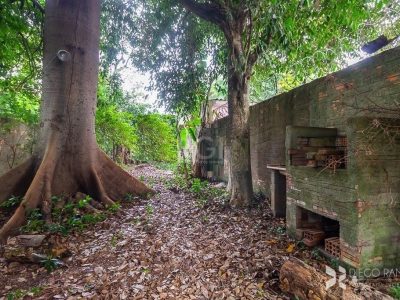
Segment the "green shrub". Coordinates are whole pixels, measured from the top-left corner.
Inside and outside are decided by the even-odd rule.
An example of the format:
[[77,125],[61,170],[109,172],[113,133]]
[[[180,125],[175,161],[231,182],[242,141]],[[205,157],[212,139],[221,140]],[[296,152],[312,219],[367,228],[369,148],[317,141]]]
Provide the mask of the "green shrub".
[[200,179],[196,178],[195,177],[192,181],[190,191],[195,194],[198,195],[201,193],[205,185],[204,185]]
[[[139,198],[130,193],[127,193],[124,198],[125,201],[128,202],[132,202],[138,199]],[[139,180],[142,181],[144,180]]]
[[225,201],[228,196],[228,194],[225,189],[213,187],[210,183],[206,181],[202,181],[201,179],[197,178],[191,178],[187,181],[181,173],[176,172],[172,180],[166,183],[168,188],[174,188],[180,190],[184,190],[191,193],[195,198],[198,206],[202,208],[211,200],[218,199],[216,198],[221,198]]
[[43,231],[45,226],[45,222],[42,218],[42,214],[40,210],[41,209],[34,209],[27,212],[27,221],[26,225],[21,228],[22,233],[23,232],[39,232]]
[[33,287],[28,290],[18,289],[14,291],[10,292],[6,295],[6,299],[8,300],[12,300],[23,299],[27,296],[33,297],[37,297],[38,296],[42,293],[43,289],[42,287]]
[[117,203],[115,203],[108,207],[108,211],[112,213],[115,213],[119,211],[121,207],[121,204],[116,202]]
[[150,203],[148,203],[145,208],[146,214],[149,219],[154,213],[154,208],[152,204]]
[[[21,231],[26,233],[41,232],[59,233],[66,235],[74,230],[81,231],[89,226],[105,220],[106,216],[102,213],[83,213],[82,210],[87,207],[92,199],[88,196],[85,198],[80,200],[76,203],[70,202],[61,207],[54,207],[52,211],[52,223],[46,224],[41,213],[40,209],[36,209],[32,210],[27,213],[27,224],[21,228]],[[108,209],[111,213],[119,209],[120,205],[118,203]],[[53,196],[52,198],[53,204],[58,202],[60,198]]]
[[3,208],[7,210],[11,210],[18,206],[21,202],[22,202],[23,198],[18,196],[12,196],[12,197],[0,204],[0,208]]
[[77,206],[80,209],[87,207],[87,206],[90,202],[93,199],[89,196],[86,196],[85,198],[78,201]]
[[177,149],[175,133],[170,121],[171,117],[170,116],[153,113],[142,113],[134,117],[135,131],[137,135],[136,149],[134,153],[134,158],[139,161],[158,162],[174,163],[177,159]]
[[394,285],[390,288],[389,292],[390,291],[391,296],[395,298],[396,299],[400,299],[400,283],[398,283]]
[[49,274],[58,268],[64,264],[61,261],[50,256],[47,257],[41,261],[41,263],[45,269],[46,269]]

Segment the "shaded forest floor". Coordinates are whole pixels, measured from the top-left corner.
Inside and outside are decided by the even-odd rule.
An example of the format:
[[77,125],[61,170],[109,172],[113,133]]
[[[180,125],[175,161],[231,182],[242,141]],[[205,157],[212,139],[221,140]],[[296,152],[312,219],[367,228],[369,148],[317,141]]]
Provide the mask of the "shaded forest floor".
[[313,264],[319,264],[308,249],[298,247],[286,236],[284,219],[273,219],[269,208],[264,202],[255,210],[234,210],[226,207],[221,199],[214,200],[201,207],[191,193],[180,191],[168,184],[173,176],[171,172],[160,170],[148,165],[143,165],[131,171],[137,178],[145,179],[158,193],[148,201],[138,201],[123,204],[120,212],[84,231],[63,238],[63,243],[72,254],[64,260],[65,266],[50,273],[42,266],[33,264],[9,263],[0,258],[0,295],[20,295],[29,291],[31,295],[36,294],[35,299],[290,299],[279,291],[279,270],[284,261],[294,255]]

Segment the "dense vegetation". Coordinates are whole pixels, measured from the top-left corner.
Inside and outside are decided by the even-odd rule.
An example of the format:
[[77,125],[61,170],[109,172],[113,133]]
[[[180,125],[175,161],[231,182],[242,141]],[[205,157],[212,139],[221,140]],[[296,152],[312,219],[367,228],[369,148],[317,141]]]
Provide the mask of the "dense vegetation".
[[[106,232],[112,232],[109,242],[112,248],[128,246],[136,251],[123,250],[129,261],[124,265],[118,262],[118,271],[132,269],[131,252],[140,258],[140,278],[150,272],[153,280],[157,278],[146,263],[163,257],[161,250],[166,249],[170,263],[178,251],[168,250],[167,245],[180,246],[175,241],[188,245],[214,245],[207,255],[192,248],[193,258],[203,266],[187,264],[191,269],[203,270],[204,264],[224,266],[217,272],[211,272],[219,278],[234,275],[240,286],[247,286],[244,270],[253,280],[265,277],[271,282],[278,278],[269,250],[276,240],[265,241],[270,234],[266,220],[275,222],[254,193],[250,157],[250,103],[261,101],[345,66],[352,59],[361,57],[360,46],[376,38],[395,40],[400,30],[400,0],[351,0],[347,1],[311,0],[3,0],[0,4],[0,149],[8,145],[12,153],[7,172],[0,177],[0,251],[14,233],[42,233],[60,237],[83,230],[115,213],[108,229],[107,221],[95,228],[94,238],[104,244]],[[227,131],[223,152],[229,184],[215,183],[201,180],[207,165],[201,164],[202,136],[211,121],[207,117],[213,99],[226,100],[228,104]],[[150,88],[158,93],[158,102],[169,114],[161,113],[145,103],[146,97],[136,87],[127,87],[123,80],[125,70],[132,67],[151,75]],[[25,128],[24,150],[30,154],[19,161],[19,141],[11,145],[1,137],[16,128]],[[177,163],[177,152],[181,155],[183,163],[174,173],[146,164],[127,170],[122,169],[121,164],[149,162]],[[236,265],[238,272],[235,276],[225,265],[236,263],[237,253],[246,253],[257,262],[254,266]],[[185,149],[189,138],[200,144],[191,175]],[[291,253],[298,245],[285,241],[276,253],[282,259],[284,253]],[[50,271],[57,266],[52,252],[40,262]],[[110,258],[123,258],[103,247],[110,255],[101,257],[97,248],[96,259],[109,262]],[[254,295],[263,296],[265,281],[254,285]],[[24,297],[41,291],[17,291],[9,297]],[[253,208],[256,204],[260,211],[230,210],[227,206]],[[125,226],[129,240],[118,242],[125,236],[119,230]],[[99,266],[92,271],[100,278],[103,268]],[[75,253],[72,261],[88,262]],[[112,279],[113,286],[123,282],[126,288],[127,281]],[[201,293],[208,299],[207,287],[200,287]],[[139,281],[130,274],[119,277]],[[398,296],[398,287],[393,285],[392,294]],[[235,241],[226,249],[217,247],[229,245],[224,241]],[[281,219],[277,229],[285,233]],[[384,125],[377,124],[380,131],[387,131]],[[149,200],[145,207],[139,197]],[[145,234],[135,231],[141,225]],[[203,275],[182,277],[198,279]],[[272,272],[260,261],[274,268]],[[209,235],[210,243],[202,237]],[[210,222],[207,210],[213,218]]]
[[[146,1],[137,0],[130,2],[138,7],[133,12],[133,20],[136,30],[129,32],[132,51],[132,61],[139,68],[151,72],[154,86],[158,91],[167,107],[179,115],[183,114],[198,113],[200,105],[208,101],[212,87],[222,78],[228,106],[227,158],[230,162],[229,178],[231,193],[231,204],[238,206],[248,206],[252,200],[252,194],[249,131],[249,105],[252,99],[258,101],[301,84],[338,69],[346,60],[345,53],[352,52],[381,33],[395,35],[389,30],[399,25],[397,16],[399,5],[397,1],[376,0],[364,1],[277,1],[183,0]],[[386,19],[395,21],[387,25]]]
[[[121,73],[126,66],[133,64],[142,71],[149,71],[152,76],[152,88],[158,91],[160,103],[178,119],[192,120],[191,115],[198,115],[203,103],[212,98],[226,99],[228,94],[227,79],[225,70],[227,51],[223,35],[217,27],[202,21],[182,10],[178,1],[116,1],[104,0],[102,4],[101,29],[101,68],[98,92],[98,110],[96,116],[97,138],[101,148],[116,160],[118,149],[125,148],[133,160],[174,160],[176,122],[169,117],[161,115],[140,103],[143,96],[133,91],[123,91]],[[256,14],[264,16],[252,24],[253,40],[247,42],[251,49],[261,48],[259,63],[254,66],[250,88],[250,101],[260,101],[343,66],[350,55],[357,56],[359,52],[351,52],[363,43],[383,33],[392,38],[399,30],[398,13],[399,5],[397,1],[380,0],[369,3],[369,10],[359,1],[353,1],[342,7],[332,3],[305,1],[301,4],[272,1],[257,5],[249,3],[254,19]],[[41,66],[42,52],[42,37],[45,1],[22,1],[4,1],[0,7],[1,17],[0,22],[0,40],[2,44],[0,55],[0,118],[17,120],[34,128],[39,122],[40,75],[45,66]],[[273,40],[265,41],[267,30],[275,32]],[[328,22],[320,16],[334,15],[335,22]],[[146,145],[156,146],[158,153],[145,150]],[[309,22],[310,18],[319,19],[319,22]]]
[[[114,47],[118,46],[120,51],[121,31],[111,27],[119,26],[112,17],[119,16],[118,3],[111,1],[104,1],[103,6],[101,48],[101,66],[98,90],[98,108],[96,114],[96,133],[99,146],[111,157],[119,162],[128,161],[163,161],[172,162],[176,161],[176,145],[175,122],[171,116],[158,113],[151,107],[141,104],[144,96],[137,93],[134,89],[128,91],[122,90],[121,70],[117,67],[120,62],[119,51]],[[41,65],[42,55],[42,35],[44,15],[44,1],[6,1],[0,5],[0,11],[3,16],[0,20],[0,39],[2,46],[0,53],[0,119],[2,119],[1,136],[5,134],[21,123],[29,127],[30,136],[34,141],[39,119],[39,108],[41,91],[40,86],[40,73],[47,67]],[[121,150],[125,153],[125,158],[120,158]],[[31,151],[31,147],[27,149],[17,149],[21,151]],[[158,151],[149,151],[156,148]]]
[[115,74],[112,78],[102,75],[100,79],[98,93],[98,108],[96,114],[96,130],[97,140],[102,149],[107,153],[115,160],[122,162],[126,161],[127,157],[122,157],[120,151],[126,151],[125,156],[128,154],[129,159],[137,161],[156,161],[175,162],[177,157],[176,146],[175,124],[172,116],[158,113],[149,106],[138,102],[141,96],[134,92],[130,93],[123,91],[119,83],[115,84],[118,79]]

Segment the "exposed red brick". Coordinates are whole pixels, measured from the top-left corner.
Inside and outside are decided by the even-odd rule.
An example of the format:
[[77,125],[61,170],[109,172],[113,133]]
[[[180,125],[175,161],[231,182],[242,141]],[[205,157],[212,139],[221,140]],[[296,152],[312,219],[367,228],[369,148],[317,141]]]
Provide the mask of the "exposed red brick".
[[360,263],[360,253],[359,249],[352,247],[351,247],[345,243],[341,240],[340,243],[340,259],[353,266],[357,268],[359,267]]
[[340,83],[340,84],[335,85],[335,89],[339,91],[341,91],[345,89],[345,87],[344,83]]
[[389,82],[394,83],[400,83],[400,79],[399,74],[392,74],[386,77],[386,78]]
[[325,250],[332,255],[336,257],[340,257],[341,253],[340,246],[340,241],[339,237],[331,237],[333,238],[329,238],[325,239]]
[[328,93],[323,92],[319,92],[318,96],[318,100],[321,100],[327,97],[328,95]]
[[342,83],[335,85],[335,89],[339,91],[348,90],[353,88],[354,84],[352,83]]
[[304,241],[303,239],[304,244],[310,247],[313,247],[319,244],[323,239],[325,235],[324,231],[309,229],[304,231]]

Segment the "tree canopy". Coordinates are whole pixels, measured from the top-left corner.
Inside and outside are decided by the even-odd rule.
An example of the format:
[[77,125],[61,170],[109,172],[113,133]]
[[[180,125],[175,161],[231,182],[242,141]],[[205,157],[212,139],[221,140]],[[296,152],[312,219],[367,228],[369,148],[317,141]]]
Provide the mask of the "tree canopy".
[[[333,71],[343,66],[351,55],[359,55],[358,50],[362,44],[382,34],[392,37],[399,33],[399,1],[378,0],[362,1],[278,1],[198,1],[202,4],[229,5],[239,10],[238,4],[244,5],[252,15],[251,30],[251,43],[246,42],[253,51],[257,48],[261,55],[258,64],[254,67],[250,90],[252,101],[259,101]],[[118,74],[132,63],[140,70],[150,72],[152,76],[152,88],[159,92],[159,102],[172,112],[191,112],[199,110],[200,102],[206,98],[209,87],[217,78],[226,82],[226,61],[227,51],[223,36],[216,26],[202,21],[183,9],[178,0],[149,1],[103,0],[102,4],[101,41],[101,72],[114,79],[109,82],[117,90],[121,83]],[[41,68],[43,8],[44,0],[36,1],[4,1],[0,7],[2,14],[0,36],[3,47],[0,53],[1,67],[0,94],[1,116],[8,116],[32,123],[37,122],[40,90],[39,79]]]
[[[247,24],[243,37],[244,55],[257,54],[259,60],[252,71],[251,98],[255,101],[264,100],[270,96],[334,71],[346,65],[349,55],[360,56],[359,50],[362,45],[382,34],[394,36],[399,26],[398,14],[400,5],[398,1],[377,0],[365,1],[296,1],[266,1],[181,1],[196,4],[199,10],[204,9],[205,20],[216,17],[208,11],[225,9],[229,18],[237,18],[240,12],[244,13],[243,17]],[[180,2],[175,0],[153,1],[136,0],[132,2],[138,7],[133,14],[134,32],[130,39],[132,48],[132,62],[142,70],[152,72],[153,86],[159,92],[160,100],[168,109],[176,110],[180,105],[189,111],[198,107],[199,98],[205,100],[209,82],[219,76],[226,79],[226,71],[227,46],[223,38],[223,33],[215,25],[196,18],[185,10]]]
[[[151,125],[160,126],[162,133],[165,126],[169,127],[168,132],[173,131],[173,125],[161,115],[156,113],[139,103],[145,98],[133,89],[129,91],[123,90],[122,85],[121,73],[125,68],[129,67],[131,50],[129,38],[135,30],[134,21],[131,16],[137,7],[126,1],[120,0],[114,1],[102,0],[100,47],[100,70],[98,92],[98,106],[96,116],[96,129],[97,139],[103,150],[111,155],[113,146],[120,146],[128,148],[134,160],[140,153],[141,141],[138,137],[136,119],[144,117],[149,114],[159,120]],[[10,1],[6,0],[0,6],[0,39],[2,46],[0,53],[0,118],[7,118],[19,121],[32,126],[37,126],[39,119],[39,109],[41,90],[41,73],[46,70],[46,65],[42,66],[43,42],[44,0],[36,1]],[[167,150],[168,161],[175,160],[171,155],[170,147],[176,145],[175,139],[168,138],[159,140],[162,149]],[[160,154],[155,157],[147,156],[148,159],[160,158]],[[158,131],[157,127],[151,130]],[[141,133],[142,137],[147,133]]]
[[40,3],[44,1],[3,1],[0,5],[0,42],[2,46],[0,53],[0,116],[15,118],[27,123],[35,123],[38,119],[38,115],[40,87],[39,83],[41,66],[42,48],[43,9]]

